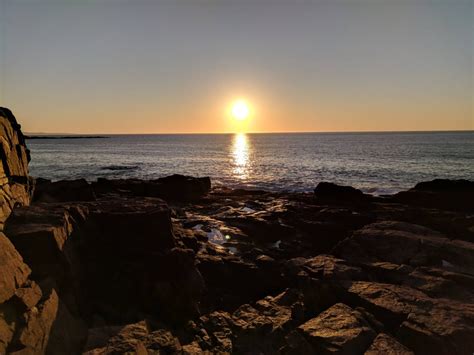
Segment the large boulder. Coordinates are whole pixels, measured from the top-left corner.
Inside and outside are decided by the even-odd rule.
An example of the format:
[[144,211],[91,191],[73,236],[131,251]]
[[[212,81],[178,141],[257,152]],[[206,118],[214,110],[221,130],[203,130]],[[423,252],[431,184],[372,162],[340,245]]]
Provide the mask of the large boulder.
[[0,108],[0,157],[1,161],[0,168],[0,230],[2,230],[5,221],[15,206],[22,205],[29,205],[33,187],[33,183],[28,174],[28,164],[30,157],[21,128],[11,111],[6,108]]
[[[78,251],[83,276],[81,286],[87,293],[87,308],[90,312],[99,314],[106,319],[118,322],[129,322],[134,320],[134,313],[145,309],[149,312],[160,313],[164,316],[173,315],[175,311],[177,316],[189,312],[195,312],[194,294],[184,284],[185,279],[195,286],[199,276],[193,267],[194,257],[176,253],[174,259],[171,251],[176,245],[168,206],[163,200],[155,198],[110,195],[101,197],[95,202],[88,203],[89,217],[80,232]],[[181,308],[171,306],[178,304],[180,299],[183,302]],[[194,292],[199,293],[200,288],[196,286]],[[120,311],[127,308],[127,312]],[[180,288],[179,282],[183,282]],[[185,303],[189,299],[194,300]]]
[[23,285],[29,277],[30,271],[29,267],[24,263],[22,258],[12,244],[4,234],[0,232],[0,304],[10,299],[15,293],[19,285]]
[[171,221],[170,210],[168,206],[163,200],[156,198],[140,197],[142,198],[112,195],[100,198],[95,202],[87,203],[86,205],[90,211],[90,217],[88,221],[90,228],[94,228],[96,233],[102,236],[101,238],[95,238],[94,244],[106,243],[108,251],[121,252],[128,254],[134,249],[152,251],[160,251],[173,248],[175,244]]
[[70,237],[84,221],[88,212],[87,207],[53,204],[37,204],[21,207],[14,210],[7,222],[5,230],[9,238],[23,257],[25,261],[32,269],[34,279],[41,279],[54,278],[59,284],[65,276],[69,277],[74,257]]
[[109,180],[104,178],[100,178],[93,184],[88,183],[85,179],[69,180],[64,180],[53,182],[49,180],[40,178],[36,180],[34,197],[34,201],[45,202],[96,201],[96,194],[101,195],[110,193],[127,194],[142,197],[157,197],[173,201],[184,201],[195,200],[203,196],[208,193],[211,187],[211,182],[209,177],[198,178],[189,176],[176,175],[166,177],[153,180],[125,179]]
[[[197,314],[197,303],[204,287],[201,276],[194,265],[194,253],[190,251],[173,250],[176,245],[168,206],[162,199],[111,195],[94,201],[75,203],[35,203],[30,206],[16,209],[7,222],[8,236],[33,271],[33,276],[37,281],[52,278],[59,289],[67,306],[73,313],[85,316],[95,313],[101,313],[106,317],[119,321],[129,321],[136,307],[157,312],[177,318],[181,315]],[[119,311],[127,305],[131,305],[130,313]]]
[[203,196],[209,192],[211,188],[211,181],[209,177],[198,178],[176,174],[170,176],[158,179],[154,181],[158,186],[156,186],[163,198],[182,200],[191,200],[199,198]]
[[194,177],[174,174],[174,175],[153,180],[123,179],[111,180],[100,178],[93,185],[94,190],[99,194],[109,193],[113,192],[128,193],[136,196],[155,197],[163,198],[168,201],[187,201],[199,199],[208,193],[211,188],[211,181],[209,177],[198,178]]
[[352,205],[366,205],[370,200],[370,195],[365,195],[362,191],[349,186],[338,185],[333,183],[327,182],[320,182],[314,190],[314,193],[317,199],[322,202],[328,202],[336,204],[345,205],[347,204]]
[[157,198],[110,194],[102,196],[95,201],[67,203],[36,202],[30,206],[16,209],[7,222],[8,236],[33,270],[33,277],[37,280],[52,278],[60,290],[62,298],[72,313],[89,319],[94,313],[113,322],[133,322],[136,311],[157,314],[171,322],[179,322],[199,314],[199,302],[204,289],[204,280],[195,265],[195,256],[193,250],[177,248],[169,208],[163,200]]
[[470,303],[465,303],[443,299],[434,299],[420,291],[404,286],[362,281],[354,281],[346,284],[348,294],[347,302],[361,304],[388,328],[392,330],[400,341],[409,348],[420,354],[471,354],[474,347],[474,305]]
[[384,221],[371,224],[355,232],[351,237],[346,239],[336,246],[334,252],[340,257],[353,262],[369,262],[386,261],[396,264],[408,264],[414,266],[436,266],[474,275],[474,244],[466,241],[448,239],[445,235],[427,228],[409,223],[393,221]]
[[[47,346],[49,353],[73,353],[82,347],[85,336],[85,325],[78,315],[78,304],[74,288],[80,289],[76,286],[80,266],[77,262],[77,253],[72,246],[70,237],[84,221],[87,210],[81,209],[77,206],[47,205],[36,204],[15,209],[7,222],[6,230],[12,242],[25,259],[32,271],[31,277],[41,284],[41,288],[23,287],[16,290],[15,297],[25,304],[28,310],[23,317],[27,322],[27,326],[18,337],[17,342],[19,348],[29,349],[30,353],[41,353]],[[41,293],[50,295],[50,299],[42,306],[40,314],[37,314],[40,306],[36,304]],[[57,295],[56,291],[60,291],[61,300]],[[18,305],[18,300],[13,302]]]
[[393,201],[417,206],[421,206],[446,210],[463,211],[474,211],[474,204],[471,202],[474,201],[474,181],[461,180],[436,179],[431,181],[418,183],[415,187],[407,191],[400,192],[393,197]]
[[74,265],[82,244],[101,252],[104,260],[110,257],[121,256],[131,253],[135,250],[139,252],[150,252],[173,248],[175,244],[173,235],[169,208],[162,200],[150,198],[123,198],[116,196],[111,196],[97,201],[79,204],[41,203],[36,203],[31,206],[18,208],[13,213],[8,220],[6,228],[8,236],[27,263],[33,270],[33,274],[39,278],[53,277],[59,282]]
[[376,335],[375,331],[371,327],[362,313],[342,303],[337,303],[316,317],[299,326],[295,331],[288,335],[287,340],[290,353],[311,354],[309,353],[328,354],[350,354],[363,353],[369,346]]
[[36,181],[33,200],[43,202],[57,202],[80,201],[94,201],[96,197],[91,185],[84,179],[70,180],[64,180],[53,182],[49,180],[38,178]]

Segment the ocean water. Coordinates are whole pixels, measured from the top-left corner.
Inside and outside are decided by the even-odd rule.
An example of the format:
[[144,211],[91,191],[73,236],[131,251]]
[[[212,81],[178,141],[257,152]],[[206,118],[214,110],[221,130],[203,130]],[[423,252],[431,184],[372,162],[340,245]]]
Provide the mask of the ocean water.
[[116,135],[103,139],[54,139],[26,140],[32,156],[30,171],[33,176],[56,180],[82,178],[92,181],[99,177],[114,178],[133,178],[152,179],[176,173],[197,176],[211,176],[214,185],[274,190],[311,191],[321,180],[350,185],[375,194],[393,193],[414,186],[417,182],[440,178],[464,178],[474,180],[474,132],[415,132],[409,133],[327,133],[257,134],[151,135]]

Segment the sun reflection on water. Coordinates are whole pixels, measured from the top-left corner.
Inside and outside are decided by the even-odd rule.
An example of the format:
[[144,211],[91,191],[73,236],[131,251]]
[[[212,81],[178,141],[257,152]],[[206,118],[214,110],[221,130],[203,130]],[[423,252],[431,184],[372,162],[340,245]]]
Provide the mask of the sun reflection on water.
[[246,179],[249,177],[250,167],[250,146],[249,141],[247,135],[243,133],[239,133],[234,136],[232,145],[231,149],[233,168],[233,174],[238,178],[242,179]]

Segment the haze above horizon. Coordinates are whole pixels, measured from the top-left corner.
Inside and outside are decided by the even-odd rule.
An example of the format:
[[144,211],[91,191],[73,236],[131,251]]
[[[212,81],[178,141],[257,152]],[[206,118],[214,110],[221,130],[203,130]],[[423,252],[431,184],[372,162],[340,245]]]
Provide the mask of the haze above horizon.
[[[21,122],[25,131],[52,134],[124,134],[264,132],[350,132],[474,130],[473,50],[474,36],[473,2],[469,0],[437,1],[424,0],[381,2],[372,0],[295,2],[273,1],[182,1],[178,2],[134,0],[70,2],[57,0],[31,1],[0,0],[0,106],[9,107]],[[249,104],[235,114],[235,103],[242,100]],[[234,102],[234,117],[228,113]],[[249,119],[240,120],[242,110]]]

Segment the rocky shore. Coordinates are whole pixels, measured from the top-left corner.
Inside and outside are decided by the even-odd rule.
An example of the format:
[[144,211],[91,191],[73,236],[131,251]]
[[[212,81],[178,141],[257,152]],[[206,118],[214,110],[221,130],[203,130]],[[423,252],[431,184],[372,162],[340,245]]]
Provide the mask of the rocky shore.
[[0,271],[0,354],[197,354],[208,353],[265,354],[473,354],[474,347],[474,182],[463,180],[437,180],[420,183],[410,190],[389,196],[371,196],[353,188],[322,182],[315,187],[314,193],[284,193],[212,188],[210,178],[196,178],[177,175],[149,181],[100,179],[92,183],[82,180],[52,182],[28,177],[29,154],[20,127],[9,109],[0,109],[1,160]]

